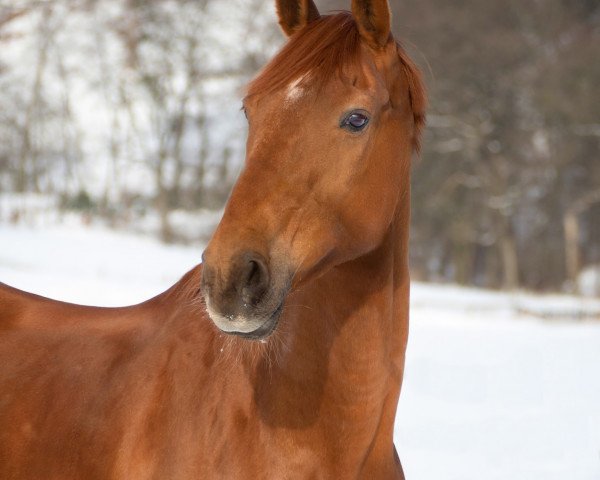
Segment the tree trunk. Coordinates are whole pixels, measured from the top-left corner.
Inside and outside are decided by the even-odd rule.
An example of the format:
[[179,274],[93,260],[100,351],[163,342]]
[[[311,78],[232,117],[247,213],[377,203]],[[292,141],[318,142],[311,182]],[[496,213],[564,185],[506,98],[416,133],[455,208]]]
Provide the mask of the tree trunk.
[[571,289],[577,294],[578,284],[577,279],[580,268],[579,241],[579,235],[580,237],[578,216],[576,212],[572,211],[568,211],[564,216],[563,223],[565,235],[565,258],[567,278]]
[[157,209],[159,214],[160,228],[160,236],[163,242],[169,243],[173,241],[173,232],[170,224],[169,215],[170,211],[169,200],[169,191],[164,178],[164,170],[166,159],[166,152],[161,148],[159,155],[158,164],[155,171],[155,175],[157,196]]
[[507,234],[500,239],[500,246],[503,269],[503,287],[507,290],[516,290],[519,286],[518,256],[514,236]]

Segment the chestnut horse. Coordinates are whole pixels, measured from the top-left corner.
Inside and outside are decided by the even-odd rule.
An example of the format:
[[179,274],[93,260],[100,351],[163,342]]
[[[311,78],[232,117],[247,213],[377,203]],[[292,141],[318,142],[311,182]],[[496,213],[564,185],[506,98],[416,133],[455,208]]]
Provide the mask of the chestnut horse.
[[401,387],[408,330],[409,275],[407,265],[410,160],[424,120],[424,94],[418,71],[390,34],[390,15],[386,1],[353,0],[351,12],[320,16],[312,0],[276,2],[280,23],[290,40],[249,86],[243,106],[249,120],[246,163],[218,227],[203,256],[203,261],[166,292],[140,305],[122,308],[94,308],[58,302],[1,285],[0,290],[0,479],[83,479],[396,479],[404,477],[393,443],[395,413]]

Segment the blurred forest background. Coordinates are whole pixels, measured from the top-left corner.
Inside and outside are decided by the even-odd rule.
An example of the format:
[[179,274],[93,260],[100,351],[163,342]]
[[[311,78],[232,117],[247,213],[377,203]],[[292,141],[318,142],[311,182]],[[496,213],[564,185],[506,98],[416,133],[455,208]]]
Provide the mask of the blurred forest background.
[[[79,211],[90,221],[103,221],[115,227],[151,231],[166,241],[191,241],[203,233],[207,212],[221,210],[243,161],[246,124],[240,109],[243,86],[285,41],[277,26],[272,0],[0,0],[0,222],[26,222],[39,217],[37,210]],[[392,0],[393,30],[422,69],[431,99],[423,151],[413,168],[412,272],[415,279],[460,283],[492,288],[579,291],[600,295],[600,0],[455,1],[441,0]],[[321,11],[349,8],[349,1],[316,1]]]

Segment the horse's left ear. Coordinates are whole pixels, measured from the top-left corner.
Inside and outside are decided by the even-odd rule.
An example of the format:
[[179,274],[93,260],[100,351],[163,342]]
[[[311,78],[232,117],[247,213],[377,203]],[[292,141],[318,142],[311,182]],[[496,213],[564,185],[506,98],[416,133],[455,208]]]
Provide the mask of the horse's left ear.
[[385,46],[389,40],[390,34],[391,15],[387,0],[352,0],[352,13],[357,25],[361,36],[372,48],[379,49]]
[[320,15],[316,6],[312,0],[276,0],[276,6],[279,19],[279,24],[286,35],[290,36],[301,29],[309,23],[320,18]]

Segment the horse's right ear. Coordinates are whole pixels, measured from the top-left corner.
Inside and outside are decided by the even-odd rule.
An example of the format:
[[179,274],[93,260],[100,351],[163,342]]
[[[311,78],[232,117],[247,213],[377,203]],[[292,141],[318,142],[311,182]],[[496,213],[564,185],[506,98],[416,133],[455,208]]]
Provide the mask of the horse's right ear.
[[301,29],[309,23],[321,17],[316,6],[312,0],[276,0],[276,6],[279,19],[279,24],[286,35],[290,36]]
[[385,46],[390,38],[390,33],[391,15],[388,3],[388,0],[352,0],[352,13],[361,36],[371,47],[377,50]]

